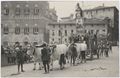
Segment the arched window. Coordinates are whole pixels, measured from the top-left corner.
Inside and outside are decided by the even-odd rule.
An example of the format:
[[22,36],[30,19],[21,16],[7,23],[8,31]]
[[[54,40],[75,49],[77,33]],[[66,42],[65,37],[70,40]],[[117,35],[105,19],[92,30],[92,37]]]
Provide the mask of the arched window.
[[24,13],[25,15],[29,15],[30,13],[29,5],[26,5],[25,10],[24,8]]
[[58,39],[59,43],[61,43],[61,39],[60,38]]
[[61,31],[59,29],[58,34],[60,37],[61,35]]
[[15,27],[15,34],[20,34],[20,27]]
[[3,11],[4,15],[9,15],[9,8],[8,7],[4,7]]
[[24,29],[24,34],[29,34],[29,28],[27,23]]
[[39,15],[39,8],[35,7],[34,10],[34,15]]
[[52,34],[53,37],[55,34],[53,29]]
[[34,28],[33,26],[33,34],[38,34],[39,30],[38,26],[37,25],[36,23]]
[[65,36],[67,36],[67,30],[65,30]]
[[54,41],[54,38],[51,40]]
[[9,28],[6,23],[5,26],[3,28],[3,32],[4,34],[8,34],[9,32]]
[[74,31],[72,29],[71,31],[72,35]]
[[15,34],[20,34],[20,28],[17,23],[17,26],[15,28]]
[[15,10],[15,14],[18,15],[20,15],[20,8],[16,8]]

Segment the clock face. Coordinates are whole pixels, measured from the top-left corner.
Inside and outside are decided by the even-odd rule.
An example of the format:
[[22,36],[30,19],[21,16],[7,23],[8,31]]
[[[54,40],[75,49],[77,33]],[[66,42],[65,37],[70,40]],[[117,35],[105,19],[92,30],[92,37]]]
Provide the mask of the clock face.
[[78,19],[77,22],[77,24],[83,24],[83,20],[82,19]]

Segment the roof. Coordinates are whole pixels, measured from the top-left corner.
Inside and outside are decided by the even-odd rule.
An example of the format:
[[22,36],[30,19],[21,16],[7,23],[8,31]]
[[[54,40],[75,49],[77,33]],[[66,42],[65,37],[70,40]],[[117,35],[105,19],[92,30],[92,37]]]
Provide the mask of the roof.
[[115,8],[118,9],[114,6],[107,7],[101,6],[100,6],[90,9],[86,9],[82,11],[89,11],[98,10],[111,8]]
[[60,19],[70,19],[72,17],[68,16],[70,17],[63,17]]
[[[85,25],[92,24],[106,24],[108,23],[104,20],[94,18],[90,19],[84,18],[84,23]],[[71,20],[64,22],[55,22],[49,23],[49,25],[56,24],[74,24],[75,26],[76,22],[74,18],[73,20]]]

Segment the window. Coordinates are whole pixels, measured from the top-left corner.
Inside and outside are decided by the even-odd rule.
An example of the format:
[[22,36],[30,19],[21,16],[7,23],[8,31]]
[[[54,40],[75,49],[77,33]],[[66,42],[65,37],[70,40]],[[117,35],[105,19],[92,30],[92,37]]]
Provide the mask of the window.
[[39,30],[39,28],[38,27],[34,27],[33,30],[33,34],[38,34]]
[[16,8],[15,10],[15,14],[18,15],[20,15],[20,8]]
[[65,30],[65,36],[67,36],[67,30]]
[[54,41],[54,38],[51,40]]
[[74,31],[72,29],[71,31],[72,35]]
[[29,27],[25,27],[24,30],[24,34],[29,34]]
[[3,33],[6,34],[10,33],[9,32],[9,30],[8,26],[5,26],[3,29]]
[[59,43],[61,42],[60,39],[61,38],[58,39]]
[[24,10],[24,14],[27,15],[31,14],[30,13],[30,9],[29,8],[25,8]]
[[15,27],[15,34],[20,34],[20,27],[16,26],[18,27]]
[[52,36],[56,35],[54,33],[54,29],[52,32]]
[[4,14],[5,15],[9,15],[9,9],[8,8],[4,8],[4,12],[3,10]]
[[59,29],[58,34],[60,37],[61,35],[61,31]]
[[34,15],[38,15],[39,13],[39,9],[38,8],[34,8]]

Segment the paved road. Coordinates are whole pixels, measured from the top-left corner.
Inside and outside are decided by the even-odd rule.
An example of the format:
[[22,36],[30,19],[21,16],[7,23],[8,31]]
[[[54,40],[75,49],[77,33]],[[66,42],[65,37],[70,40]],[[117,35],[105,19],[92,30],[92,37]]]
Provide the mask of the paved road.
[[33,71],[32,68],[33,70],[33,63],[29,64],[25,64],[24,67],[25,72],[20,74],[16,74],[17,72],[17,67],[16,65],[12,66],[2,67],[1,70],[1,75],[4,77],[118,77],[119,75],[119,52],[118,47],[113,47],[113,51],[114,52],[110,53],[110,57],[106,58],[107,57],[102,57],[102,58],[91,61],[87,61],[87,63],[81,64],[77,66],[71,66],[68,64],[67,64],[65,69],[63,70],[59,70],[59,66],[57,61],[53,63],[56,65],[55,66],[53,71],[52,71],[48,74],[43,74],[44,72],[44,70],[37,70]]

